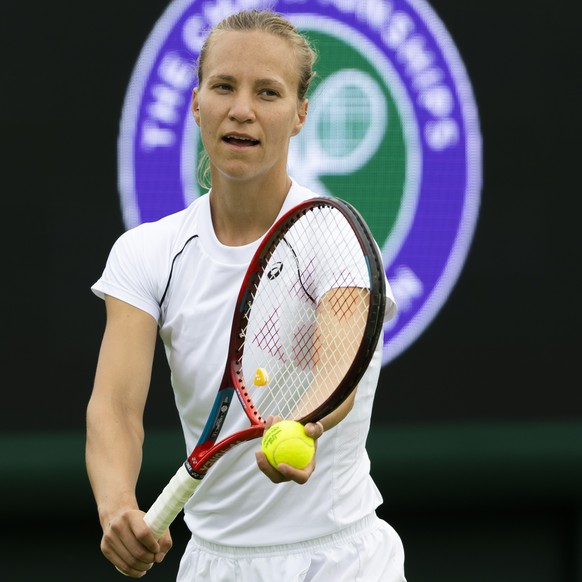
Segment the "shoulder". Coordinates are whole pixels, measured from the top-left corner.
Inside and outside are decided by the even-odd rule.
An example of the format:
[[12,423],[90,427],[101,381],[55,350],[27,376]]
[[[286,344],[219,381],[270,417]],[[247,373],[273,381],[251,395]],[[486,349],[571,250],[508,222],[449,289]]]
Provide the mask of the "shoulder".
[[315,198],[321,197],[321,195],[300,184],[296,180],[292,178],[292,184],[288,194],[284,205],[290,208],[305,201],[310,199]]
[[206,197],[200,197],[190,204],[187,208],[164,217],[156,221],[143,223],[123,233],[117,240],[114,246],[117,252],[125,252],[133,254],[147,256],[149,260],[157,258],[163,260],[163,258],[170,259],[186,245],[188,241],[197,236],[199,229],[199,218],[201,210],[207,202]]
[[91,288],[99,296],[112,295],[151,314],[155,319],[159,319],[159,303],[164,293],[174,258],[179,255],[188,243],[197,239],[199,212],[206,202],[201,197],[185,209],[153,222],[143,223],[125,232],[118,237],[109,254],[105,268],[100,278]]

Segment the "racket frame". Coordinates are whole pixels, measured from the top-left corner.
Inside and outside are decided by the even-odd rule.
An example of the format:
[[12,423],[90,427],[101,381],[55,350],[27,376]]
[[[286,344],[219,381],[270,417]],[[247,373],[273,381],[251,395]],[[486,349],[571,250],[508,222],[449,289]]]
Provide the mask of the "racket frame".
[[[352,228],[360,245],[368,268],[370,280],[370,299],[364,336],[352,363],[341,382],[329,397],[314,410],[297,420],[303,424],[320,420],[329,414],[348,398],[366,371],[376,348],[383,326],[386,297],[385,275],[379,248],[362,216],[350,203],[338,198],[319,197],[307,200],[297,205],[281,216],[267,232],[249,265],[237,299],[230,335],[229,350],[224,374],[212,408],[197,444],[185,462],[179,469],[147,513],[144,519],[159,538],[186,503],[214,463],[236,445],[262,436],[266,422],[257,410],[247,389],[242,368],[242,357],[246,330],[245,323],[252,308],[256,288],[274,250],[295,222],[315,207],[332,206],[342,213]],[[220,441],[216,442],[235,394],[250,422],[250,427],[226,437]]]

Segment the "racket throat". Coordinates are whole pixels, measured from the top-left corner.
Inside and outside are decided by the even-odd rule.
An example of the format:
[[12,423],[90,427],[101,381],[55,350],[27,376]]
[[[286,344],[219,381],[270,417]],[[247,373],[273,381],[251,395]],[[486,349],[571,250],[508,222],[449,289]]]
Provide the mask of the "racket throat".
[[189,458],[184,464],[184,466],[191,477],[197,480],[202,480],[207,472],[201,473],[197,472],[193,467],[191,464],[191,462]]

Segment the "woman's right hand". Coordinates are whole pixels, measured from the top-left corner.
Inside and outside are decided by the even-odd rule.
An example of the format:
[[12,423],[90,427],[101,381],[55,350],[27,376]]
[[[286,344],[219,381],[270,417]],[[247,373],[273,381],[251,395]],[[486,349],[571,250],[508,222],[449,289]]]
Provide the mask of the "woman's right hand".
[[101,543],[101,550],[104,555],[120,572],[129,577],[136,578],[141,578],[152,568],[154,564],[162,562],[166,554],[172,546],[172,541],[169,529],[164,533],[160,540],[156,540],[154,535],[144,520],[145,513],[139,510],[129,509],[118,514],[105,525]]

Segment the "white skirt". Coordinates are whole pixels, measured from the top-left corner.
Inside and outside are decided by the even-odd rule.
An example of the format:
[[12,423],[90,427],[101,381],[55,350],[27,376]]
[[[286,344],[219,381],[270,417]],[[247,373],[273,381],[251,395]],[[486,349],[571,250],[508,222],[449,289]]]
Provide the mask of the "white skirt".
[[372,514],[359,522],[335,534],[295,544],[254,547],[240,547],[224,546],[206,542],[193,535],[186,548],[180,564],[177,582],[191,582],[203,580],[207,582],[270,582],[276,580],[290,582],[406,582],[404,574],[404,552],[401,540],[397,533],[389,524]]

